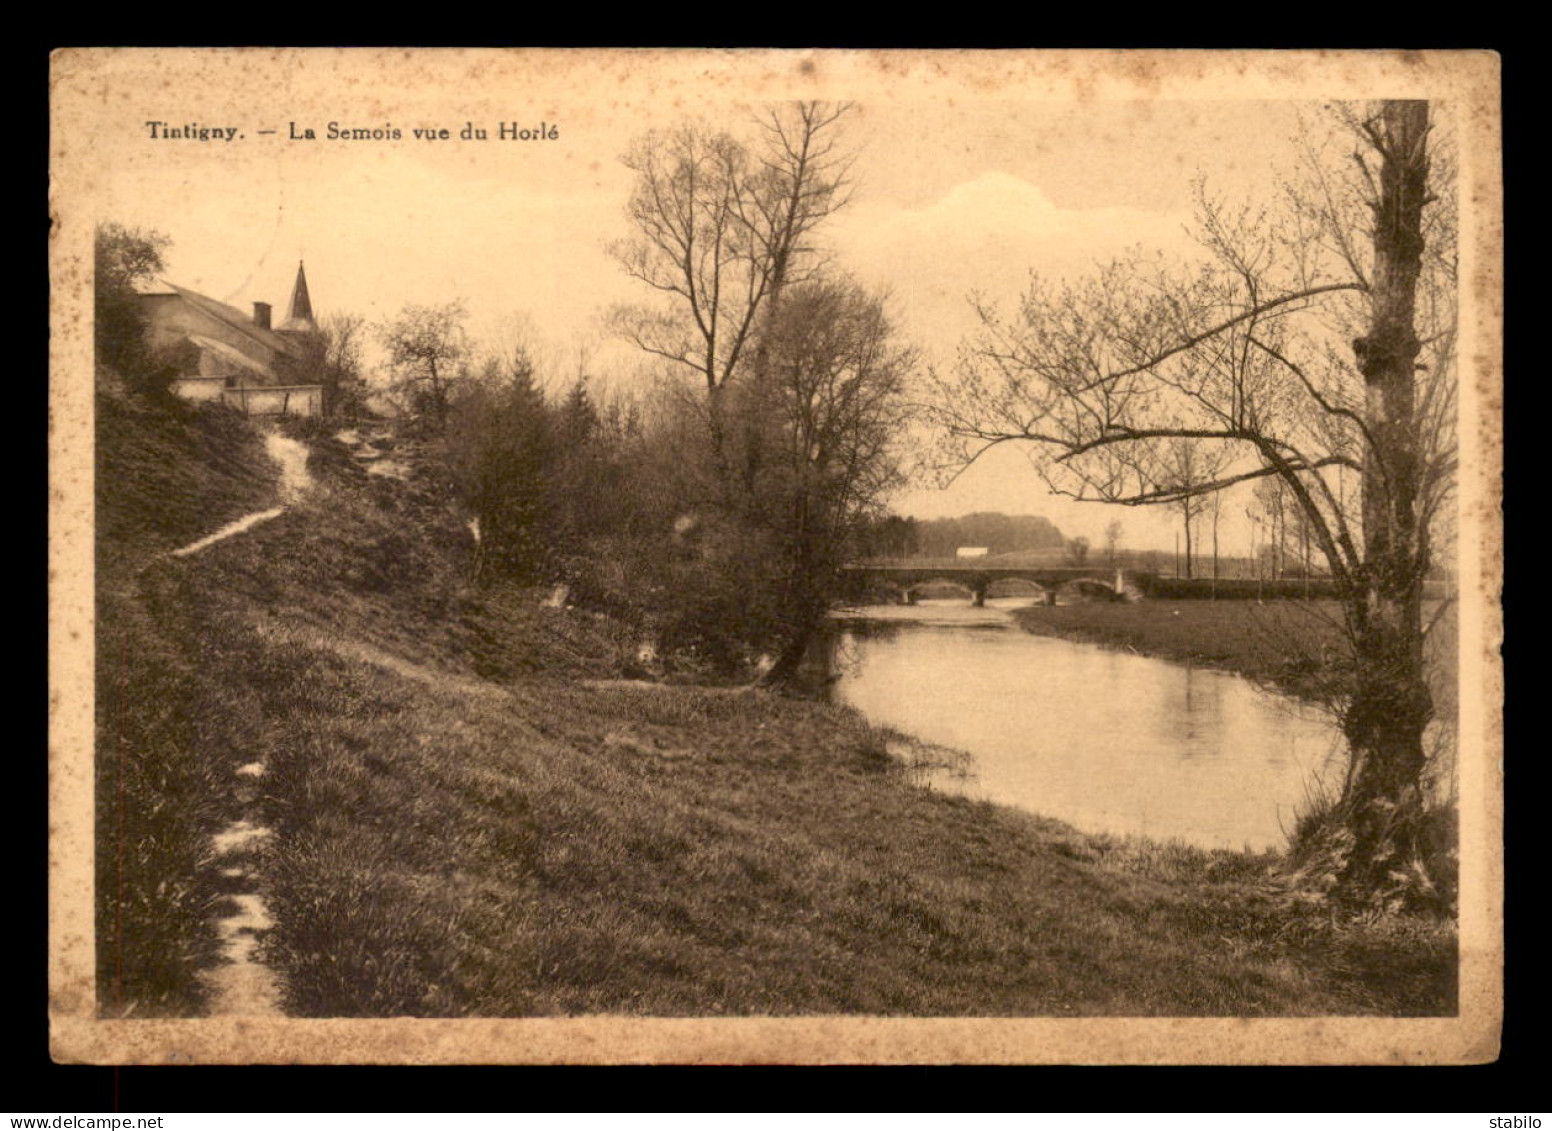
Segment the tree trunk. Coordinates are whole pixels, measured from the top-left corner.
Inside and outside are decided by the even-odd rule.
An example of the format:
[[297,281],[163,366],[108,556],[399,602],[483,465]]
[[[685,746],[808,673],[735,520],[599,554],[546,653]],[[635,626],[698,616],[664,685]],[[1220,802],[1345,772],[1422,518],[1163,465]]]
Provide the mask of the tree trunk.
[[1284,507],[1280,496],[1275,515],[1275,544],[1272,580],[1277,581],[1282,579],[1285,573],[1286,524]]
[[1301,570],[1304,581],[1304,596],[1307,601],[1310,596],[1310,583],[1311,569],[1309,539],[1309,526],[1306,520],[1301,526]]
[[762,681],[765,686],[781,689],[790,687],[798,674],[811,643],[820,626],[816,620],[809,623],[797,626],[783,645],[775,662]]
[[786,633],[778,656],[764,682],[768,685],[784,688],[791,685],[798,673],[812,640],[822,624],[828,604],[826,597],[829,591],[827,571],[822,568],[825,556],[817,549],[811,527],[812,513],[809,500],[801,487],[793,501],[792,528],[794,532],[790,550],[789,571],[781,616]]
[[1419,453],[1414,416],[1414,370],[1420,346],[1414,327],[1415,294],[1423,247],[1421,216],[1427,193],[1427,102],[1387,102],[1376,125],[1382,156],[1373,237],[1372,315],[1368,334],[1352,343],[1366,389],[1366,423],[1372,437],[1362,476],[1364,564],[1348,597],[1348,624],[1355,648],[1355,681],[1343,723],[1351,755],[1342,808],[1354,841],[1340,884],[1349,894],[1382,898],[1415,850],[1424,759],[1423,734],[1433,711],[1423,663],[1421,601],[1427,554],[1418,521]]
[[1219,552],[1218,531],[1220,508],[1219,503],[1221,496],[1215,494],[1213,503],[1212,540],[1212,579],[1214,583],[1213,593],[1216,597],[1216,583],[1219,579]]
[[1184,576],[1187,580],[1193,578],[1192,554],[1191,509],[1189,498],[1183,503],[1184,520],[1185,548],[1184,565]]

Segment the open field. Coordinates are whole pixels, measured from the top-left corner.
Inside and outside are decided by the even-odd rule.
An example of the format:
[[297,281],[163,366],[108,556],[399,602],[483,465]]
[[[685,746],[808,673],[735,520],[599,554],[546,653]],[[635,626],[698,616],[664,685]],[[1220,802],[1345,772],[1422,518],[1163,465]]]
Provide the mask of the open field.
[[[586,684],[622,675],[637,643],[628,627],[580,609],[542,608],[533,593],[474,591],[466,583],[471,539],[437,487],[364,475],[334,442],[312,434],[314,491],[274,520],[184,559],[165,551],[273,500],[274,476],[245,425],[220,412],[194,412],[149,430],[132,426],[125,405],[103,402],[108,468],[99,495],[116,542],[101,553],[98,890],[100,999],[109,1016],[183,1015],[204,1007],[197,971],[213,960],[207,922],[223,891],[204,846],[232,813],[232,767],[264,763],[256,805],[272,833],[252,859],[275,923],[259,953],[280,978],[286,1012],[304,1016],[636,1014],[1178,1015],[1445,1014],[1455,1011],[1453,927],[1440,919],[1401,915],[1374,923],[1345,922],[1291,893],[1270,871],[1274,858],[1089,836],[1056,822],[913,787],[887,752],[889,737],[841,708],[748,692]],[[1030,609],[1122,633],[1130,606]],[[207,475],[217,440],[231,430],[241,442],[221,449],[222,478]],[[1203,622],[1188,637],[1204,648],[1215,632]]]

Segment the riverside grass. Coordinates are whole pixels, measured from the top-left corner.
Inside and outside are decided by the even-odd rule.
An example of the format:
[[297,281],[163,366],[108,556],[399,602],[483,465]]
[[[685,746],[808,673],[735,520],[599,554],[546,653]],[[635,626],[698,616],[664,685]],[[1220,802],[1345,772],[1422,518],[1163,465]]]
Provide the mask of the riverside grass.
[[[254,442],[221,449],[237,469],[224,479],[206,477],[212,435],[245,434],[227,413],[187,410],[157,433],[108,425],[106,443],[133,434],[133,450],[99,486],[119,543],[104,559],[100,680],[124,687],[99,717],[99,967],[105,1013],[136,1016],[197,1014],[203,1003],[195,972],[212,958],[205,920],[220,890],[200,847],[225,818],[232,766],[264,761],[259,809],[271,830],[256,863],[275,926],[260,953],[285,984],[283,1007],[296,1016],[800,1015],[1261,1016],[1454,1013],[1455,938],[1450,923],[1420,916],[1347,923],[1283,893],[1267,876],[1275,858],[1085,835],[1058,822],[917,788],[887,752],[889,737],[842,708],[751,692],[586,684],[621,674],[637,643],[628,627],[582,610],[543,608],[533,594],[467,588],[468,536],[437,486],[364,476],[334,442],[312,432],[314,491],[274,521],[186,560],[166,557],[166,547],[270,502],[275,479]],[[182,483],[226,485],[164,501],[155,528],[135,529],[145,476],[170,474]],[[171,536],[161,512],[196,507]]]
[[1323,654],[1340,649],[1340,609],[1335,601],[1272,601],[1264,604],[1243,600],[1149,600],[1138,602],[1082,602],[1056,607],[1033,607],[1017,610],[1014,617],[1025,631],[1097,643],[1201,666],[1232,671],[1292,694],[1309,694]]
[[[1056,607],[1036,606],[1015,610],[1017,623],[1029,632],[1091,642],[1206,667],[1232,671],[1291,695],[1320,699],[1321,669],[1344,650],[1341,606],[1334,600],[1281,599],[1265,601],[1192,599],[1131,602],[1081,602]],[[1451,714],[1455,711],[1456,625],[1452,607],[1446,609],[1430,639],[1429,652],[1437,710]]]

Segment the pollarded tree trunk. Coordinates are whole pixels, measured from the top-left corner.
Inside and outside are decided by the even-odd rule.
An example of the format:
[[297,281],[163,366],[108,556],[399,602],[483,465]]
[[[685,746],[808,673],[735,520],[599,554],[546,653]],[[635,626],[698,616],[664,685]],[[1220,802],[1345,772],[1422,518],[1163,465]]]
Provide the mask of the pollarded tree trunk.
[[1427,102],[1391,101],[1371,128],[1382,157],[1373,229],[1374,265],[1370,293],[1372,312],[1368,334],[1352,343],[1366,387],[1365,422],[1369,435],[1362,485],[1364,561],[1348,600],[1348,623],[1355,646],[1356,678],[1344,725],[1352,756],[1343,803],[1354,844],[1340,884],[1351,893],[1384,893],[1388,878],[1413,853],[1425,757],[1423,739],[1433,709],[1424,671],[1421,596],[1427,565],[1426,543],[1419,525],[1419,446],[1414,413],[1414,374],[1420,346],[1415,330],[1415,298],[1423,248],[1421,216],[1428,197]]
[[792,537],[788,549],[788,573],[781,611],[785,637],[777,657],[764,682],[773,687],[789,687],[795,682],[813,640],[819,632],[829,607],[828,596],[833,582],[828,556],[819,549],[819,540],[813,528],[813,503],[801,489],[793,501],[791,520]]
[[783,643],[773,664],[762,680],[766,686],[776,688],[788,688],[795,682],[812,643],[822,628],[825,609],[813,608],[799,618],[789,614],[788,636]]

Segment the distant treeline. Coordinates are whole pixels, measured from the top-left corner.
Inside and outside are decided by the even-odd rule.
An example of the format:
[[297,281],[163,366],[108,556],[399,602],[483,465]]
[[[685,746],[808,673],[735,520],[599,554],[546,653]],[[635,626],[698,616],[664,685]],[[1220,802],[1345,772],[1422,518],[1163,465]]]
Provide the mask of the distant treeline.
[[859,535],[859,548],[865,557],[953,557],[960,547],[985,547],[991,555],[1030,550],[1060,549],[1066,542],[1059,529],[1049,520],[1038,516],[980,512],[966,516],[929,520],[921,520],[892,515],[875,523]]

